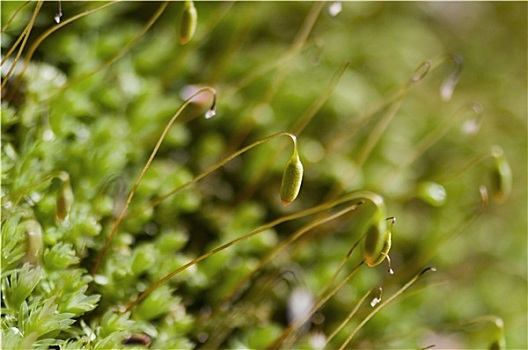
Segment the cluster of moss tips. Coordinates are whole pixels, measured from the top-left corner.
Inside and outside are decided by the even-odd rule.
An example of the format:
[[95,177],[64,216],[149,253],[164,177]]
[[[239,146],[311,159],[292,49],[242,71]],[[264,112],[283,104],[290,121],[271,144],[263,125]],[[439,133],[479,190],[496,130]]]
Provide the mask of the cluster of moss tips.
[[[343,25],[354,17],[342,3],[311,3],[303,21],[290,21],[292,13],[306,5],[290,4],[272,21],[255,21],[274,5],[247,6],[243,3],[164,2],[147,6],[120,7],[119,1],[81,5],[58,1],[53,7],[41,1],[4,5],[2,73],[2,348],[269,348],[347,348],[353,339],[361,337],[355,345],[378,347],[396,334],[388,322],[395,316],[387,306],[416,284],[431,294],[445,287],[446,265],[464,263],[473,255],[453,250],[452,256],[435,256],[450,239],[470,232],[471,227],[499,220],[485,214],[519,196],[513,185],[518,155],[499,139],[491,149],[481,134],[484,107],[477,103],[459,105],[468,86],[458,86],[463,68],[475,66],[471,56],[447,53],[426,60],[416,68],[403,66],[410,74],[385,83],[395,89],[370,107],[363,105],[380,95],[364,57],[335,55],[342,31],[320,22]],[[500,313],[490,307],[456,329],[468,337],[456,344],[488,343],[493,350],[505,348],[506,329]],[[443,333],[444,314],[428,324],[417,325],[416,334]],[[388,334],[378,339],[368,320],[384,309],[390,317],[378,320]],[[426,94],[441,116],[430,120],[422,95]],[[487,236],[472,254],[484,255],[493,241]],[[420,280],[434,263],[442,273]],[[404,335],[393,345],[415,344]],[[259,35],[269,36],[266,46],[255,41]],[[308,83],[331,76],[326,85]],[[467,149],[462,138],[475,142],[475,148]],[[144,9],[154,9],[145,22]],[[455,271],[462,282],[465,271]],[[380,266],[387,261],[388,275]],[[410,308],[402,301],[402,313]]]

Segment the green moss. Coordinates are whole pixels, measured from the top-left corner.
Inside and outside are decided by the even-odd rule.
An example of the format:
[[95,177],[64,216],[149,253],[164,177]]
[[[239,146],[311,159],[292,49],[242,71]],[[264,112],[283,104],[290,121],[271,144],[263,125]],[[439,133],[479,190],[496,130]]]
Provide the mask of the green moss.
[[[1,235],[2,301],[2,342],[4,348],[191,348],[264,348],[288,329],[288,298],[296,286],[308,287],[320,300],[363,260],[358,248],[342,263],[353,245],[364,235],[373,213],[366,204],[321,225],[319,221],[351,204],[347,202],[296,219],[266,226],[279,218],[298,213],[357,190],[370,190],[384,197],[388,216],[396,216],[390,253],[396,275],[389,276],[383,267],[371,269],[363,266],[282,346],[316,348],[347,316],[364,293],[380,285],[389,296],[427,265],[437,266],[435,278],[428,275],[362,327],[349,346],[380,348],[424,348],[434,343],[439,347],[476,348],[503,346],[526,349],[526,146],[526,3],[342,3],[343,11],[333,18],[324,2],[258,3],[195,2],[199,16],[194,37],[183,47],[177,36],[182,4],[171,3],[144,35],[139,35],[161,4],[148,2],[116,3],[59,27],[53,20],[59,4],[47,1],[41,8],[12,75],[7,77],[22,42],[2,65],[1,143],[2,231]],[[157,199],[201,175],[202,171],[255,141],[286,130],[297,136],[305,174],[298,199],[285,209],[280,204],[281,175],[291,153],[285,141],[269,141],[228,162],[199,181],[154,205]],[[90,273],[134,184],[167,123],[192,90],[201,86],[213,86],[218,94],[216,117],[202,118],[211,104],[210,91],[197,96],[175,121],[138,188],[96,274]],[[27,26],[39,2],[2,2],[2,53],[6,55]],[[193,264],[168,280],[128,312],[122,311],[156,281],[198,257],[261,226],[262,232]],[[490,196],[502,190],[504,203],[480,202],[479,187],[490,184],[489,146],[500,145],[510,166],[496,165],[507,181],[491,178]],[[483,315],[497,315],[505,323],[498,340],[459,325]],[[455,67],[448,53],[459,53],[464,59],[464,68],[450,101],[443,101],[438,88]],[[469,116],[456,113],[475,101],[483,104],[479,131],[473,134],[463,130]],[[62,2],[62,23],[103,3]],[[255,271],[272,250],[304,227],[310,228],[299,239],[281,249],[269,263]],[[429,58],[433,64],[422,80],[407,85],[415,69]],[[326,347],[339,348],[354,327],[345,326]],[[150,345],[124,344],[134,333],[149,336]],[[68,173],[72,192],[66,195],[56,174]],[[350,322],[357,325],[371,310],[366,302]],[[33,47],[42,34],[55,28],[51,35]],[[237,284],[251,274],[243,286]]]

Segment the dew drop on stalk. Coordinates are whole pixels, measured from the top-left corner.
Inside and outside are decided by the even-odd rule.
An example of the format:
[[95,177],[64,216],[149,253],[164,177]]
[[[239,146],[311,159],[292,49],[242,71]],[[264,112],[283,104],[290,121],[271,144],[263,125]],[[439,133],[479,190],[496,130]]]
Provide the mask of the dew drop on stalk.
[[410,81],[411,85],[419,82],[425,78],[429,72],[432,66],[432,62],[428,60],[423,62],[416,69],[411,77]]
[[61,19],[62,15],[61,0],[59,0],[59,3],[57,12],[54,18],[55,22],[58,24],[59,24]]
[[458,80],[452,77],[451,77],[446,80],[446,81],[440,88],[440,93],[442,100],[447,102],[447,101],[451,100],[453,94],[454,88]]
[[462,69],[463,61],[462,57],[459,55],[454,55],[452,59],[456,65],[454,70],[452,72],[445,80],[442,84],[440,88],[440,95],[443,101],[447,102],[451,100],[454,90],[459,80]]
[[337,16],[342,10],[342,3],[339,1],[335,1],[331,3],[328,10],[329,10],[329,14],[333,17]]
[[55,135],[52,130],[48,129],[46,129],[43,133],[42,137],[44,141],[52,141],[55,137]]
[[382,288],[380,287],[379,286],[377,295],[371,300],[370,305],[371,307],[375,307],[380,301],[381,303],[382,297]]
[[216,115],[216,111],[213,109],[209,109],[205,114],[205,119],[209,119],[215,116]]
[[479,131],[480,127],[480,120],[477,118],[473,118],[464,122],[462,126],[462,132],[467,135],[474,135]]
[[103,275],[95,275],[94,278],[94,282],[100,285],[107,285],[109,282],[109,278]]

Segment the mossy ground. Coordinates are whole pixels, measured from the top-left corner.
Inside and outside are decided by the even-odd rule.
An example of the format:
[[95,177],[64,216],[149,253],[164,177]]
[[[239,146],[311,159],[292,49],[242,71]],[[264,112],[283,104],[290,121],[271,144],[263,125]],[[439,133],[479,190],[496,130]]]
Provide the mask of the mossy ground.
[[[17,65],[9,79],[5,80],[18,48],[2,67],[2,188],[2,348],[89,348],[146,347],[124,343],[133,335],[147,335],[150,348],[198,348],[203,344],[225,348],[264,348],[287,328],[289,297],[302,290],[313,297],[328,284],[348,250],[358,240],[370,210],[368,204],[312,230],[278,254],[252,280],[227,311],[220,306],[240,280],[286,238],[329,212],[277,225],[208,258],[170,279],[129,313],[118,312],[152,283],[199,255],[281,217],[304,210],[351,191],[370,190],[384,196],[388,215],[396,217],[391,254],[395,275],[386,274],[386,267],[362,267],[295,337],[292,347],[319,348],[366,292],[381,285],[387,298],[426,266],[435,266],[438,272],[426,275],[364,325],[351,342],[350,348],[484,348],[496,340],[496,326],[483,316],[494,315],[502,319],[508,348],[526,348],[527,242],[526,192],[527,150],[527,3],[416,3],[344,2],[338,16],[329,15],[330,3],[282,2],[195,2],[199,18],[194,36],[187,45],[179,45],[176,35],[183,3],[133,2],[116,3],[67,24],[40,43],[25,66],[24,60],[39,37],[55,26],[56,1],[43,2]],[[173,195],[154,208],[142,211],[151,201],[186,182],[220,160],[256,140],[285,130],[297,134],[305,175],[298,199],[285,209],[280,203],[281,174],[292,152],[287,139],[276,139],[254,148],[192,186]],[[211,119],[202,118],[210,102],[206,93],[177,119],[145,176],[95,278],[89,273],[127,196],[164,127],[193,86],[213,86],[218,92],[217,115]],[[500,144],[513,170],[513,192],[501,206],[491,200],[482,211],[480,185],[491,191],[491,158],[481,158]],[[31,2],[15,15],[24,2],[2,2],[2,60],[26,27],[39,3]],[[457,52],[465,61],[451,101],[442,101],[438,88],[455,66],[450,59],[430,71],[421,81],[404,90],[415,69],[426,60]],[[69,175],[74,200],[65,221],[56,220],[57,197],[61,192],[60,170]],[[371,309],[367,302],[326,347],[338,348]],[[103,2],[62,2],[63,22]],[[342,279],[362,258],[357,250],[337,279]],[[147,22],[161,8],[162,14],[136,43]],[[476,102],[483,113],[456,113]],[[434,197],[439,187],[427,187],[433,182],[445,189],[445,201]]]

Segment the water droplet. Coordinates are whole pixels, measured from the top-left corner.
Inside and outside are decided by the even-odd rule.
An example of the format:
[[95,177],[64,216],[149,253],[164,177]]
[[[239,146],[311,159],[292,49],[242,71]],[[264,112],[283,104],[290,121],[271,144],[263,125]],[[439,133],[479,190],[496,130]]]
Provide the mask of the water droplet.
[[382,297],[382,287],[378,287],[376,295],[372,300],[370,303],[371,307],[372,307],[376,306],[380,301],[381,303]]
[[55,22],[58,24],[59,24],[62,16],[62,13],[60,9],[56,14],[54,18]]
[[329,7],[329,14],[333,17],[337,16],[342,10],[342,5],[340,1],[336,1],[332,3],[331,3]]
[[100,285],[105,285],[109,283],[109,279],[106,276],[102,275],[95,275],[94,278],[94,282]]
[[52,130],[51,129],[47,129],[45,130],[44,131],[42,137],[44,141],[49,141],[53,140],[55,136]]
[[458,81],[458,80],[457,76],[453,75],[451,75],[451,76],[447,78],[445,82],[441,85],[440,92],[441,97],[443,101],[447,102],[447,101],[451,100],[453,93],[455,87]]
[[473,135],[477,133],[479,131],[480,127],[480,122],[481,121],[476,118],[475,118],[468,120],[463,124],[462,128],[462,132],[465,134],[469,135]]
[[205,119],[209,119],[215,116],[216,115],[216,111],[213,109],[208,110],[205,114]]
[[425,61],[417,68],[411,77],[410,82],[414,84],[419,82],[424,79],[427,74],[428,74],[430,70],[432,65],[430,61]]
[[370,303],[371,307],[372,307],[376,306],[380,301],[381,303],[381,297],[375,297],[375,299],[374,297]]

